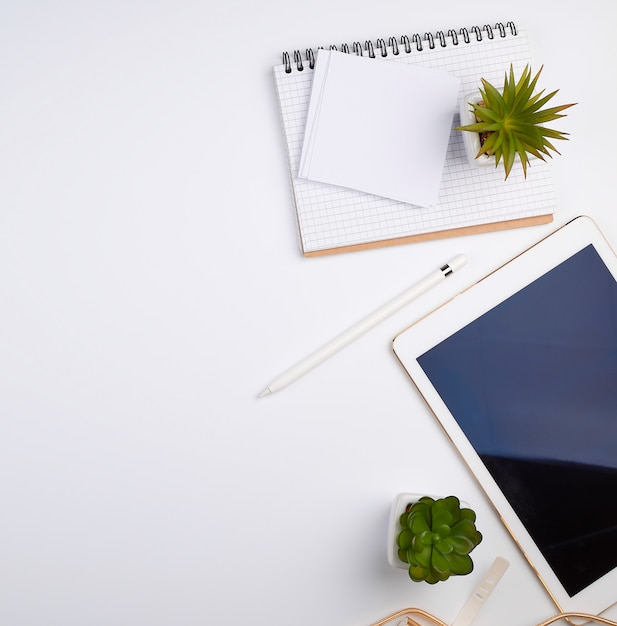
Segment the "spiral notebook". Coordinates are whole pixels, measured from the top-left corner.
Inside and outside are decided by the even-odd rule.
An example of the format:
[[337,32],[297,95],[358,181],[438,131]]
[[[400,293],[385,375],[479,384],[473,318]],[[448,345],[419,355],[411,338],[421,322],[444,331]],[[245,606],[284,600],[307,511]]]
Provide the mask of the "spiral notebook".
[[[346,188],[299,178],[298,173],[315,63],[315,51],[308,49],[303,53],[298,50],[284,53],[282,63],[273,68],[286,146],[301,249],[306,257],[517,227],[549,223],[553,219],[555,195],[549,164],[536,160],[524,179],[523,171],[514,170],[505,182],[502,168],[476,167],[466,161],[461,131],[451,130],[437,205],[422,207]],[[396,37],[340,45],[340,52],[366,56],[378,63],[407,63],[446,71],[460,80],[458,102],[477,90],[482,77],[499,85],[511,63],[518,75],[531,60],[526,30],[512,22],[488,25]],[[367,86],[365,97],[373,103],[375,114],[379,114],[380,97]],[[374,159],[374,168],[389,166],[381,159]],[[457,113],[453,117],[453,129],[460,122]],[[340,158],[345,160],[345,146],[341,146]],[[422,147],[410,146],[415,151]]]

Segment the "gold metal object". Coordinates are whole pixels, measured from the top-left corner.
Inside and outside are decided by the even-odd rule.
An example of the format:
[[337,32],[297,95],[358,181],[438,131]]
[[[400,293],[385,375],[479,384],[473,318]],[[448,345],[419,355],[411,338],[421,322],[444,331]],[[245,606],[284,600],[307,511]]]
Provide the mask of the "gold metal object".
[[[396,612],[370,626],[383,626],[397,619],[401,620],[407,618],[405,622],[406,626],[424,626],[410,616],[422,618],[432,625],[441,626],[448,626],[448,624],[435,616],[419,608],[408,608]],[[601,616],[575,612],[562,612],[540,623],[536,626],[548,626],[560,620],[583,619],[589,622],[594,622],[608,626],[617,626],[617,622],[608,619]]]

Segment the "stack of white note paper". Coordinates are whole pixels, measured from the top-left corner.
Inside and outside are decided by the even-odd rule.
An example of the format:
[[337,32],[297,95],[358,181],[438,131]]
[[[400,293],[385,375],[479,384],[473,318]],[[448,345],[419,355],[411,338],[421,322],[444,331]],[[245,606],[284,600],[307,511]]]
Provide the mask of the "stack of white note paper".
[[399,63],[381,63],[367,57],[320,49],[317,55],[298,177],[357,190],[416,205],[427,207],[437,203],[453,117],[456,111],[459,80],[444,71]]

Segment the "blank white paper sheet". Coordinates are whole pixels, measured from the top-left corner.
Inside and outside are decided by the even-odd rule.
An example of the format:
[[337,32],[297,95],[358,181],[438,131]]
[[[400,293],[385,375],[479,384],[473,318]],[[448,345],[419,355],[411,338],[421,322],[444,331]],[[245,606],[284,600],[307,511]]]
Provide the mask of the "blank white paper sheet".
[[420,206],[428,207],[437,203],[452,123],[456,108],[460,80],[444,71],[405,64],[379,63],[369,58],[321,48],[317,55],[298,176],[306,179],[353,189]]

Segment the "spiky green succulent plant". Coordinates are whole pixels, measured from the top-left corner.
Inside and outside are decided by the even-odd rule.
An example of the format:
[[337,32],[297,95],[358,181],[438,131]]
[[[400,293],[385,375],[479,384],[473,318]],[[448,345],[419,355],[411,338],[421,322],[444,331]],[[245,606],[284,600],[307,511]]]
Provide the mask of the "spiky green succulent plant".
[[478,122],[458,127],[457,130],[481,133],[482,144],[476,158],[484,154],[495,156],[496,168],[502,162],[507,180],[518,154],[525,177],[529,163],[529,154],[544,160],[546,156],[552,157],[551,151],[560,154],[551,143],[550,139],[567,140],[567,133],[548,128],[544,124],[566,116],[560,113],[574,104],[568,104],[546,108],[542,108],[556,95],[558,89],[544,96],[544,90],[534,94],[542,68],[532,79],[530,68],[527,64],[517,83],[512,65],[505,75],[503,88],[501,92],[485,79],[481,79],[482,85],[480,92],[482,100],[478,103],[469,103]]
[[437,499],[426,496],[409,505],[399,520],[401,529],[397,536],[398,556],[402,562],[409,564],[409,577],[416,582],[426,581],[431,584],[446,580],[452,575],[468,575],[473,569],[473,562],[469,554],[482,540],[482,535],[475,527],[476,513],[468,508],[462,508],[459,499],[453,496]]

